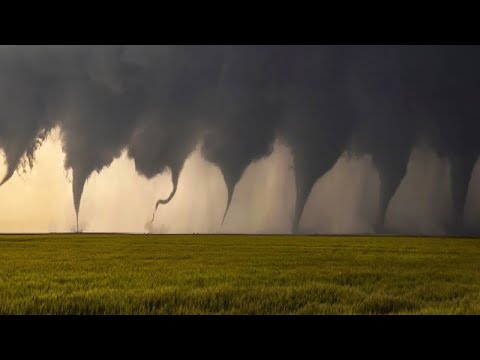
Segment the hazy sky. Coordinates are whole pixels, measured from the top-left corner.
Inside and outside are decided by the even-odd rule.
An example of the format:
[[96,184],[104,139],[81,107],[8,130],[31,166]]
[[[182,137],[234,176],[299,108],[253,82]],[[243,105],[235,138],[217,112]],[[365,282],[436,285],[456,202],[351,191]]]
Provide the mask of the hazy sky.
[[[108,167],[90,177],[86,184],[80,210],[80,228],[85,231],[126,232],[192,233],[219,232],[290,233],[295,201],[295,187],[291,153],[288,147],[277,141],[272,155],[250,165],[235,190],[231,207],[222,227],[221,222],[227,199],[226,187],[219,169],[202,158],[200,151],[194,151],[187,160],[179,181],[178,192],[169,204],[159,207],[153,224],[149,225],[155,198],[167,196],[171,190],[171,179],[168,171],[149,180],[136,173],[133,160],[127,158],[125,152]],[[0,188],[0,232],[53,232],[75,231],[75,216],[71,186],[71,172],[64,169],[65,156],[62,151],[60,128],[56,128],[38,150],[34,167],[25,172],[16,172],[10,181]],[[316,183],[307,203],[301,225],[305,230],[313,232],[342,233],[371,232],[377,210],[379,180],[371,161],[367,156],[350,160],[345,154],[338,161],[334,168]],[[412,155],[407,175],[391,202],[387,215],[387,225],[398,231],[417,231],[427,233],[443,233],[443,221],[449,210],[448,163],[440,160],[429,149],[416,149]],[[468,197],[466,216],[469,222],[474,224],[479,222],[480,191],[472,186]],[[472,181],[479,181],[480,168],[477,163]],[[2,164],[0,175],[6,170]]]

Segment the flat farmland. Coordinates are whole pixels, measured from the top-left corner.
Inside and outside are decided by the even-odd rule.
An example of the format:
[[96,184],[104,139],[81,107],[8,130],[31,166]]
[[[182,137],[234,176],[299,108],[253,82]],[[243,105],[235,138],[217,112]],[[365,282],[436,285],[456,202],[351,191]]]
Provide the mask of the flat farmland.
[[0,314],[480,314],[480,239],[363,236],[177,235],[78,234],[47,234],[43,235],[0,235]]

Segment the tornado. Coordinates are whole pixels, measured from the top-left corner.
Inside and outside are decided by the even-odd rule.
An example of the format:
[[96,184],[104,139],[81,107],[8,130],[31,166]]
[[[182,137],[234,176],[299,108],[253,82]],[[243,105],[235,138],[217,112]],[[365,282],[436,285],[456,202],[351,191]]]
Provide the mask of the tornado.
[[152,217],[151,223],[153,223],[155,217],[156,209],[157,211],[159,205],[164,205],[169,203],[172,199],[176,193],[177,189],[179,174],[177,171],[171,170],[172,172],[172,183],[173,187],[171,192],[169,196],[165,199],[160,199],[156,202],[154,211]]
[[470,154],[470,156],[453,157],[451,164],[451,188],[453,208],[452,232],[457,233],[464,233],[466,230],[464,226],[464,211],[468,190],[473,169],[478,157],[478,154]]
[[330,171],[347,147],[351,134],[353,122],[352,106],[349,105],[347,73],[348,62],[350,58],[348,46],[325,46],[321,47],[305,46],[287,52],[282,56],[287,68],[282,72],[281,113],[281,121],[279,127],[279,135],[290,147],[293,155],[296,193],[295,209],[292,221],[292,233],[298,233],[300,220],[307,200],[316,181]]
[[9,165],[7,163],[7,171],[3,178],[2,179],[0,183],[0,187],[6,183],[13,175],[15,170]]
[[223,225],[231,203],[233,195],[234,187],[234,182],[232,181],[230,182],[226,182],[227,190],[227,202],[222,220],[221,225]]
[[323,157],[320,163],[317,158],[312,159],[317,162],[313,172],[312,167],[306,160],[306,157],[298,156],[294,157],[294,169],[295,179],[296,195],[295,208],[292,223],[292,233],[296,235],[299,231],[299,225],[306,203],[314,185],[317,181],[320,178],[332,168],[340,156],[342,152],[331,152],[329,157]]
[[170,168],[172,179],[172,191],[166,199],[156,199],[152,222],[158,206],[168,204],[176,194],[179,177],[187,157],[200,143],[203,157],[221,170],[227,189],[227,199],[222,224],[228,214],[236,187],[251,164],[271,154],[274,141],[281,140],[291,148],[294,163],[296,199],[291,232],[298,233],[305,205],[316,182],[328,172],[345,152],[354,156],[370,155],[380,180],[379,215],[375,226],[378,232],[385,232],[385,217],[390,203],[405,176],[411,152],[421,138],[440,156],[451,163],[452,232],[461,232],[464,207],[473,167],[480,151],[476,137],[480,132],[478,97],[480,90],[480,46],[349,46],[343,45],[303,46],[212,46],[8,46],[0,48],[0,146],[6,155],[7,171],[0,183],[5,184],[19,167],[25,164],[32,166],[35,152],[43,133],[58,125],[62,135],[62,147],[66,155],[65,168],[73,171],[72,193],[77,222],[84,186],[91,173],[108,167],[125,149],[138,174],[150,179]]
[[477,138],[480,131],[480,108],[478,104],[478,95],[480,91],[480,72],[478,65],[480,58],[480,47],[467,45],[463,46],[458,46],[438,46],[427,49],[424,53],[426,60],[421,68],[423,74],[418,74],[419,82],[415,95],[418,99],[417,104],[417,111],[422,114],[426,124],[423,135],[429,140],[432,147],[440,157],[448,160],[450,164],[450,177],[452,201],[452,219],[447,227],[450,234],[461,234],[466,232],[465,226],[463,222],[465,204],[473,168],[480,153],[480,143]]
[[225,56],[221,65],[215,89],[215,99],[212,104],[215,110],[210,111],[210,119],[208,131],[203,140],[202,153],[205,159],[219,167],[223,175],[227,190],[227,202],[222,222],[223,224],[231,204],[235,187],[240,180],[247,167],[253,162],[268,156],[272,153],[278,123],[280,119],[281,104],[279,102],[281,88],[276,86],[276,81],[281,73],[281,59],[278,55],[282,52],[282,47],[274,46],[232,46],[225,49]]
[[72,172],[72,189],[74,202],[74,206],[76,217],[76,226],[77,232],[79,231],[78,224],[80,204],[84,188],[88,175],[87,171],[80,169],[74,169]]

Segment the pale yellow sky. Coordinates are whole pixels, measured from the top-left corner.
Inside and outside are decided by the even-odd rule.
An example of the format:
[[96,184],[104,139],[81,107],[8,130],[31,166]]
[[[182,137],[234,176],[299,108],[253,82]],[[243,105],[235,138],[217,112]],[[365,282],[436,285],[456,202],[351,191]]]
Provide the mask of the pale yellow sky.
[[[289,172],[288,164],[283,158],[289,156],[289,150],[277,144],[275,153],[271,157],[252,164],[237,187],[232,204],[224,225],[220,230],[221,220],[225,209],[227,196],[226,189],[220,170],[203,159],[198,149],[188,158],[180,178],[176,195],[169,204],[158,208],[153,225],[149,224],[157,198],[166,198],[171,190],[171,181],[169,172],[148,180],[136,173],[133,160],[127,158],[125,152],[108,167],[98,173],[94,172],[86,182],[80,208],[79,224],[82,231],[115,232],[228,232],[288,232],[290,228],[289,212],[293,211],[294,194],[292,181],[290,195],[277,198],[275,194],[284,192],[286,176],[277,176],[279,172]],[[36,153],[35,166],[24,175],[16,173],[0,190],[0,232],[28,232],[71,231],[75,229],[75,217],[71,187],[71,171],[65,171],[63,166],[65,157],[62,152],[59,129],[55,129]],[[0,167],[0,175],[6,171],[3,163]],[[272,199],[266,203],[265,196]],[[293,174],[289,174],[293,182]]]
[[[271,156],[251,164],[236,187],[229,212],[222,227],[221,222],[227,199],[226,188],[219,169],[202,158],[198,149],[188,158],[180,178],[176,195],[169,204],[158,207],[153,225],[149,224],[156,199],[167,197],[171,190],[171,180],[168,172],[149,180],[137,174],[133,162],[124,153],[107,168],[91,175],[86,184],[80,208],[79,223],[83,231],[114,232],[160,232],[179,233],[232,232],[289,233],[295,200],[294,179],[291,154],[288,148],[277,142]],[[75,217],[71,187],[71,172],[64,169],[64,155],[61,148],[60,131],[56,128],[38,150],[34,167],[25,174],[16,173],[0,190],[0,232],[61,232],[75,230]],[[316,232],[369,232],[376,216],[378,196],[378,177],[369,158],[349,159],[343,155],[329,173],[317,182],[307,203],[300,226]],[[442,232],[441,218],[449,211],[448,165],[428,151],[417,149],[412,154],[407,175],[391,202],[386,221],[388,225],[400,231],[408,227],[427,232]],[[466,208],[466,218],[469,223],[479,222],[480,189],[471,187]],[[472,182],[480,177],[480,165],[476,165]],[[5,171],[5,166],[0,163],[0,177]]]

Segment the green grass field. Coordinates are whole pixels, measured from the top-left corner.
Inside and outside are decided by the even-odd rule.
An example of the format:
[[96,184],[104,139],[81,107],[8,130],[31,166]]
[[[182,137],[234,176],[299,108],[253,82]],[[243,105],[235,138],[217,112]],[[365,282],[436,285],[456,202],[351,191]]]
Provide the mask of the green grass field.
[[480,314],[480,240],[469,239],[379,237],[252,236],[222,235],[113,235],[74,234],[70,235],[0,235],[0,314],[398,314]]

